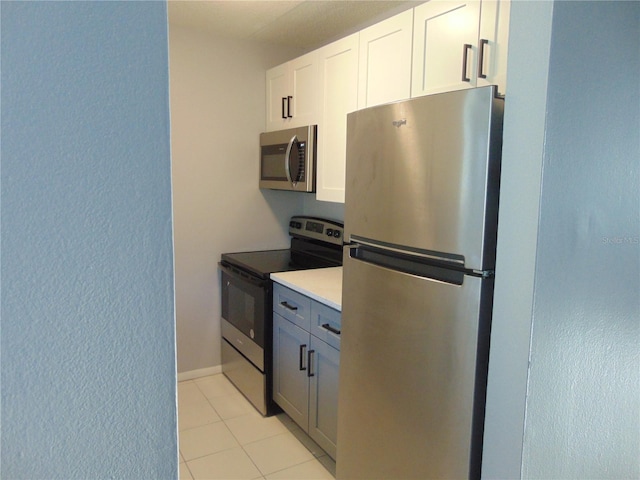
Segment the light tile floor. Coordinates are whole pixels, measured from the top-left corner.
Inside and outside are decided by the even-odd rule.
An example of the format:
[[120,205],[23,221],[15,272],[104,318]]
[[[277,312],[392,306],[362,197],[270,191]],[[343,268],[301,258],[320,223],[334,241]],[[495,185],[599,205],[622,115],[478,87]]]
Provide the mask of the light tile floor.
[[323,479],[332,480],[335,475],[335,464],[285,413],[266,418],[261,416],[222,374],[178,382],[178,406],[180,457],[180,479],[198,480],[205,479],[291,479],[300,480]]

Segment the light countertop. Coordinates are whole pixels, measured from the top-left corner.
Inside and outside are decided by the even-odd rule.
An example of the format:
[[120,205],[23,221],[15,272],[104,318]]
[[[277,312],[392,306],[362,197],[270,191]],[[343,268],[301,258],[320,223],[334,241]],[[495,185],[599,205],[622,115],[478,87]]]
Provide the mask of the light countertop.
[[324,268],[273,273],[269,277],[274,281],[337,310],[341,311],[342,279],[342,267]]

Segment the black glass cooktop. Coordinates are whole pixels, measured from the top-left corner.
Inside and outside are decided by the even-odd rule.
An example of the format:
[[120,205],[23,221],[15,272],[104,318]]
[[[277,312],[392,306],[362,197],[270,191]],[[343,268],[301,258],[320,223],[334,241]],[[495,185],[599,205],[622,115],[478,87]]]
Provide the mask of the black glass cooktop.
[[298,269],[291,259],[291,251],[288,249],[273,250],[249,252],[229,253],[221,255],[222,264],[227,263],[237,267],[242,268],[262,277],[270,273],[294,270]]
[[327,267],[340,266],[342,252],[340,247],[322,245],[315,242],[301,241],[297,239],[292,239],[292,249],[269,250],[248,252],[227,253],[221,255],[221,264],[239,268],[261,278],[268,278],[270,273]]

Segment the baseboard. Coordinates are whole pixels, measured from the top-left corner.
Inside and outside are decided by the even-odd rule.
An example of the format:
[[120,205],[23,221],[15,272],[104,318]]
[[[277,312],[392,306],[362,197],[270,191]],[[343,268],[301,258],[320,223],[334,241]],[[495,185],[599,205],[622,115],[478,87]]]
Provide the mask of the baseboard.
[[206,376],[222,373],[222,369],[221,364],[217,366],[211,367],[189,371],[186,372],[178,373],[178,381],[190,380]]

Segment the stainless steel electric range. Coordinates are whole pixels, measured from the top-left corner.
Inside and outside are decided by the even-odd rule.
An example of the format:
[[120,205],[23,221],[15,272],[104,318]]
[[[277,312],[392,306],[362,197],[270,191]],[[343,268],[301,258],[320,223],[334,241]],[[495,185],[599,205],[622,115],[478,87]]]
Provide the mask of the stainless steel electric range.
[[342,222],[314,217],[295,216],[290,219],[289,228],[291,244],[289,249],[231,253],[222,254],[219,265],[221,270],[221,286],[222,372],[263,415],[267,416],[280,411],[272,399],[272,283],[269,277],[271,273],[296,270],[342,266],[343,226]]

